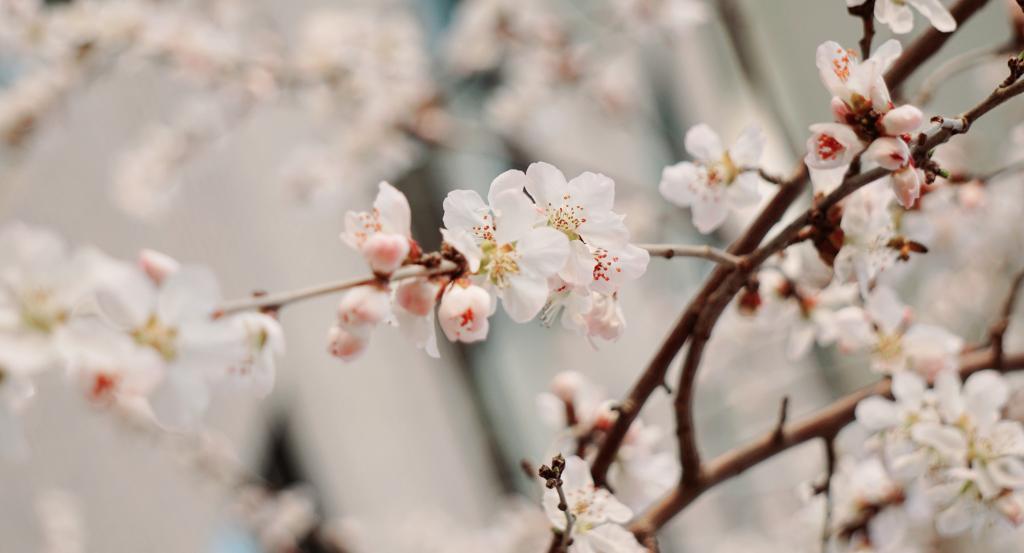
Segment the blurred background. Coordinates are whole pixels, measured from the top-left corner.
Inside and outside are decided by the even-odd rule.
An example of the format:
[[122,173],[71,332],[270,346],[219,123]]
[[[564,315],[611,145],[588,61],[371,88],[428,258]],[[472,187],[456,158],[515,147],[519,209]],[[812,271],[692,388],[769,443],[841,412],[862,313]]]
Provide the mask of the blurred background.
[[[456,187],[484,191],[497,173],[543,159],[572,176],[586,170],[605,173],[617,181],[617,203],[637,242],[727,244],[751,214],[741,214],[710,238],[695,232],[686,213],[662,201],[656,190],[662,167],[686,158],[681,138],[690,125],[707,122],[728,142],[753,121],[768,131],[767,171],[785,176],[802,156],[809,123],[829,120],[829,97],[818,80],[813,51],[825,39],[855,46],[861,28],[840,0],[709,0],[694,7],[695,20],[663,25],[618,16],[614,0],[523,1],[435,0],[386,1],[240,0],[137,2],[144,9],[186,15],[156,32],[140,51],[83,51],[82,68],[51,94],[25,136],[8,135],[0,162],[0,217],[53,227],[75,244],[94,244],[123,259],[146,247],[214,268],[229,299],[257,290],[283,290],[364,274],[364,262],[338,240],[345,210],[369,205],[378,181],[386,178],[410,196],[416,237],[428,249],[437,246],[443,196]],[[288,344],[271,396],[218,395],[206,420],[211,434],[274,487],[308,493],[326,525],[366,537],[368,551],[430,551],[444,528],[488,528],[505,512],[508,496],[538,499],[541,489],[518,468],[522,459],[543,463],[557,431],[544,423],[536,400],[559,371],[579,370],[614,398],[623,396],[711,266],[703,260],[653,260],[643,281],[622,295],[628,329],[621,340],[594,348],[585,339],[559,328],[513,324],[499,311],[487,342],[464,347],[443,342],[440,361],[428,358],[392,330],[377,331],[365,357],[346,365],[327,355],[325,337],[338,298],[327,297],[291,306],[280,313]],[[139,434],[88,404],[54,371],[41,380],[37,399],[23,417],[32,454],[24,461],[0,460],[0,552],[41,551],[46,533],[39,514],[58,492],[80,517],[86,552],[258,552],[251,530],[239,522],[234,494],[199,475],[179,445]],[[713,340],[699,382],[697,418],[706,456],[718,453],[772,427],[781,397],[791,396],[791,413],[803,414],[872,378],[865,369],[847,370],[822,351],[796,364],[785,359],[785,335],[729,311],[733,330]],[[788,550],[785,521],[804,514],[799,488],[824,470],[820,444],[812,443],[787,453],[714,490],[666,528],[662,551]],[[544,54],[511,55],[498,65],[487,40],[474,35],[472,5],[487,3],[543,14],[519,24],[572,41],[558,63],[571,78],[553,84]],[[354,45],[381,49],[365,59],[375,85],[350,97],[330,77],[332,26],[347,26]],[[42,41],[30,53],[16,48],[16,0],[0,26],[0,83],[13,96],[21,79],[56,63]],[[1003,78],[1002,62],[981,63],[942,88],[925,112],[952,115],[973,104]],[[938,58],[994,46],[1012,38],[1006,4],[993,1],[961,30]],[[1005,136],[1024,112],[1015,105],[981,123],[964,147],[982,169],[998,167],[1008,145],[984,136]],[[671,399],[659,390],[642,417],[672,434]],[[275,58],[314,60],[274,84]],[[966,334],[984,328],[988,311],[978,307],[977,320],[957,319]],[[412,526],[421,530],[411,545],[381,537]],[[941,60],[932,60],[904,89],[909,98]],[[358,95],[366,90],[394,92],[383,107]],[[404,119],[383,132],[377,126],[398,110]],[[266,60],[266,71],[244,67],[238,60]],[[76,2],[47,4],[41,10],[74,10]],[[103,32],[117,33],[115,16]],[[880,27],[876,45],[890,36]],[[327,550],[308,542],[303,550]]]

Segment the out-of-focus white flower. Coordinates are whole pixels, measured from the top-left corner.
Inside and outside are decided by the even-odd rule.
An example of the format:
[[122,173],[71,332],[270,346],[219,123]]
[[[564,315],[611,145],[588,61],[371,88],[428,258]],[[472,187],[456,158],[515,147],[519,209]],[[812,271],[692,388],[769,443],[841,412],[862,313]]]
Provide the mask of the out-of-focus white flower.
[[[911,6],[923,15],[937,30],[948,33],[955,31],[957,27],[956,21],[946,7],[938,0],[878,0],[874,5],[874,16],[882,23],[887,25],[895,34],[904,34],[912,31],[914,18]],[[853,7],[863,5],[866,0],[846,0],[847,7]]]
[[227,322],[239,328],[239,334],[244,336],[246,347],[243,356],[236,362],[227,366],[225,370],[226,383],[251,389],[256,395],[261,397],[270,393],[275,382],[276,366],[276,358],[285,353],[285,342],[283,329],[277,319],[269,315],[256,312],[247,312],[230,316]]
[[372,212],[347,212],[345,217],[346,229],[341,239],[352,248],[361,253],[376,273],[389,274],[401,266],[415,246],[415,242],[411,239],[411,211],[405,195],[386,182],[381,182]]
[[838,282],[843,283],[853,280],[858,282],[865,296],[876,276],[884,269],[894,264],[898,257],[898,252],[889,246],[891,239],[896,236],[892,213],[890,207],[893,196],[883,181],[877,181],[854,192],[843,202],[843,214],[840,227],[843,232],[843,244],[834,261],[835,276]]
[[701,0],[613,0],[613,6],[617,15],[625,22],[630,29],[642,37],[654,29],[662,29],[671,33],[684,31],[698,24],[707,22],[710,16],[707,6]]
[[664,169],[659,189],[662,195],[676,206],[692,208],[694,224],[701,233],[710,233],[724,223],[730,212],[756,203],[760,199],[758,168],[764,145],[764,135],[759,127],[751,126],[744,130],[734,145],[727,150],[723,147],[717,134],[707,125],[701,124],[691,128],[686,134],[685,145],[688,153],[695,158],[693,162],[681,162]]
[[104,316],[113,326],[128,334],[139,347],[156,352],[162,362],[163,378],[150,397],[150,403],[161,422],[169,427],[186,428],[194,426],[205,411],[209,402],[211,386],[223,379],[226,369],[247,356],[247,337],[240,327],[224,320],[214,320],[212,316],[220,300],[219,286],[213,274],[206,267],[184,266],[157,285],[140,269],[126,267],[100,284],[97,293],[97,300]]
[[[612,495],[607,489],[595,487],[587,463],[577,456],[567,457],[561,477],[569,513],[573,516],[573,525],[570,530],[572,542],[569,548],[569,553],[641,553],[645,550],[631,533],[621,525],[632,518],[632,511]],[[566,528],[565,513],[557,509],[560,502],[557,490],[547,489],[544,494],[543,502],[544,510],[554,528],[564,532]]]

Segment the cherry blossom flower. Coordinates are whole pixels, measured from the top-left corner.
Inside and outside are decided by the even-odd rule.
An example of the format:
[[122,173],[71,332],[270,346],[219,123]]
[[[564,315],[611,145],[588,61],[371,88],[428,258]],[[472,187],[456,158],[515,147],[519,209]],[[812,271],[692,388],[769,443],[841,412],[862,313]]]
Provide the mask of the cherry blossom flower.
[[860,153],[865,161],[896,173],[889,179],[897,199],[903,207],[910,208],[920,195],[921,175],[914,167],[909,146],[910,134],[918,130],[923,122],[923,113],[912,105],[894,106],[883,74],[902,51],[898,41],[890,40],[879,47],[872,57],[862,63],[854,53],[831,41],[821,44],[817,51],[817,65],[823,83],[833,96],[832,110],[837,122],[811,125],[805,160],[817,189],[827,193],[838,185],[850,164]]
[[522,187],[531,195],[548,226],[565,234],[569,240],[571,256],[558,275],[567,283],[608,294],[615,293],[624,282],[638,279],[645,271],[650,258],[648,252],[629,243],[629,232],[623,221],[624,217],[612,211],[614,204],[614,181],[603,175],[586,172],[568,181],[560,170],[549,164],[539,162],[531,164],[526,173],[516,172],[506,173],[501,185],[511,188]]
[[276,358],[285,353],[285,341],[283,329],[276,318],[262,313],[247,312],[232,315],[227,322],[237,327],[239,335],[243,335],[246,346],[243,356],[233,364],[227,366],[225,373],[227,383],[250,389],[259,397],[267,396],[274,386],[276,370]]
[[886,268],[894,264],[898,258],[898,252],[889,246],[890,242],[896,235],[893,215],[889,208],[893,197],[882,180],[863,187],[852,194],[843,202],[843,213],[840,227],[843,232],[843,244],[834,261],[835,279],[842,284],[855,279],[860,285],[862,294],[867,295],[867,291],[879,273]]
[[963,340],[941,327],[924,323],[912,322],[910,309],[904,305],[892,289],[885,286],[878,286],[869,294],[864,311],[856,307],[844,308],[837,316],[845,345],[853,349],[867,347],[871,349],[872,369],[878,372],[892,374],[910,369],[925,376],[934,376],[946,370],[958,368],[958,357],[963,347]]
[[764,146],[764,135],[760,128],[753,126],[746,128],[731,148],[724,149],[717,134],[707,125],[701,124],[691,128],[686,134],[685,141],[686,150],[695,160],[681,162],[664,169],[659,189],[663,197],[679,207],[690,207],[693,212],[693,222],[699,231],[708,234],[724,223],[730,212],[756,203],[760,197],[757,169]]
[[120,331],[94,318],[79,318],[71,321],[59,331],[58,340],[67,362],[67,369],[70,376],[79,383],[86,397],[95,402],[104,403],[145,398],[157,387],[163,376],[164,362],[160,353],[153,349],[140,347],[130,335]]
[[788,320],[787,356],[792,359],[802,358],[816,342],[820,346],[830,346],[839,339],[840,327],[837,314],[840,309],[849,306],[858,294],[856,285],[835,283],[818,290],[808,287],[793,279],[787,278],[774,272],[767,272],[761,276],[761,290],[770,290],[775,301],[765,310],[763,316],[770,320]]
[[[571,531],[572,542],[569,548],[569,553],[641,553],[645,550],[631,533],[621,525],[632,518],[633,512],[607,490],[594,485],[587,463],[576,455],[565,459],[565,467],[561,477],[569,512],[573,517]],[[556,489],[546,489],[543,499],[544,510],[554,528],[563,532],[567,530],[565,514],[557,508],[560,502]]]
[[347,291],[339,303],[337,320],[328,333],[329,353],[346,361],[353,361],[364,352],[373,329],[383,322],[392,322],[391,290],[385,286],[369,285],[352,288]]
[[[444,238],[467,259],[475,280],[496,293],[510,317],[517,322],[526,322],[534,318],[544,306],[548,297],[548,279],[564,267],[569,253],[568,241],[565,234],[547,226],[537,226],[540,215],[523,191],[521,173],[509,171],[496,178],[491,187],[488,207],[479,195],[471,191],[456,191],[449,194],[444,203]],[[451,339],[452,333],[445,331]]]
[[[911,6],[919,12],[938,30],[947,33],[955,31],[957,27],[956,21],[946,7],[938,0],[878,0],[874,5],[874,16],[882,23],[887,25],[895,34],[905,34],[913,30],[913,14]],[[863,5],[866,0],[846,0],[848,8]]]
[[126,267],[103,282],[97,289],[97,299],[101,310],[108,322],[131,337],[137,346],[157,353],[162,363],[162,379],[148,399],[161,423],[174,428],[194,427],[209,404],[211,386],[221,380],[229,367],[246,357],[246,337],[239,327],[225,320],[214,320],[212,316],[220,300],[219,287],[215,277],[208,269],[197,266],[184,266],[157,285],[140,269]]
[[402,193],[386,182],[381,182],[372,212],[347,212],[345,219],[346,229],[342,236],[343,241],[364,256],[375,273],[389,274],[401,266],[411,252],[418,248],[411,237],[411,211],[407,200]]

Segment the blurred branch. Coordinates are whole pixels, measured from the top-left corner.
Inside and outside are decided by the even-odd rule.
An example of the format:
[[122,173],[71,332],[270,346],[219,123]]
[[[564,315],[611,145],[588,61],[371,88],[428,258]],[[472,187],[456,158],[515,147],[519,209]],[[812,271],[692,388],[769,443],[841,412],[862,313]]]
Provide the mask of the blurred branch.
[[436,267],[428,267],[421,265],[410,265],[400,268],[389,276],[373,276],[328,283],[301,289],[242,299],[228,301],[222,304],[216,313],[219,315],[254,309],[276,309],[292,303],[338,292],[361,286],[371,285],[382,282],[393,282],[417,278],[427,278],[441,275],[452,274],[460,269],[456,264],[447,260],[441,260]]
[[651,256],[669,259],[676,257],[686,257],[701,258],[713,261],[728,266],[734,266],[740,262],[741,258],[725,251],[721,250],[705,245],[683,245],[661,244],[638,244],[637,246],[648,251]]
[[863,30],[862,37],[859,43],[861,54],[861,59],[864,60],[870,58],[872,42],[875,34],[874,17],[875,0],[867,0],[858,6],[847,7],[849,14],[862,19]]
[[1011,283],[1009,291],[1001,311],[1001,317],[993,326],[990,334],[992,347],[994,358],[993,369],[1002,370],[1004,362],[1004,338],[1009,326],[1020,292],[1022,285],[1024,285],[1024,270],[1021,270],[1014,278]]

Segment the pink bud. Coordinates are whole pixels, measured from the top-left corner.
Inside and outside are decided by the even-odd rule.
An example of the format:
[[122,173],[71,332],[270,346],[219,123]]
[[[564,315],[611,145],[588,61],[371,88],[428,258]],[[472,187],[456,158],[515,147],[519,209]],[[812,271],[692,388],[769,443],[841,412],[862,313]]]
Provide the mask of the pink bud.
[[347,292],[340,302],[338,309],[339,322],[345,327],[364,326],[374,326],[385,320],[390,313],[390,297],[388,291],[372,286],[360,286]]
[[911,105],[905,105],[891,110],[883,116],[881,121],[885,133],[890,136],[898,136],[915,132],[921,127],[924,116],[920,109]]
[[408,255],[410,250],[410,242],[408,238],[398,234],[378,233],[369,237],[362,245],[361,252],[375,273],[389,274],[401,266]]
[[890,137],[882,137],[873,141],[863,155],[864,159],[874,163],[883,168],[891,171],[895,171],[907,165],[909,161],[911,152],[906,143],[901,139]]
[[138,261],[139,265],[148,277],[157,285],[161,284],[165,278],[179,270],[180,264],[173,258],[163,253],[154,250],[146,249],[142,249],[139,254]]
[[365,350],[368,344],[368,338],[356,332],[352,332],[336,325],[330,328],[328,335],[328,353],[345,361],[352,361],[359,357]]
[[836,121],[845,123],[851,112],[849,107],[840,97],[833,97],[831,101],[831,108]]
[[907,167],[892,173],[892,188],[900,205],[906,209],[910,209],[920,196],[920,192],[922,180],[920,173],[915,167]]
[[556,375],[551,383],[551,389],[555,396],[567,403],[573,402],[578,392],[585,382],[585,379],[582,374],[576,371],[564,371]]
[[456,284],[451,287],[442,298],[438,311],[438,318],[440,326],[449,340],[469,343],[485,339],[489,328],[488,317],[491,311],[492,300],[487,291],[478,286],[470,284]]
[[417,279],[402,283],[397,289],[396,294],[396,299],[400,307],[411,314],[421,317],[426,317],[434,306],[436,299],[438,287],[435,283],[422,279]]

